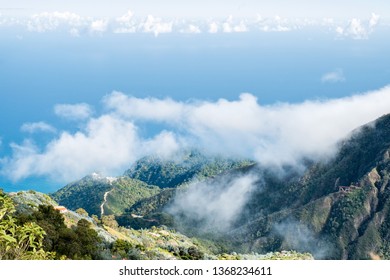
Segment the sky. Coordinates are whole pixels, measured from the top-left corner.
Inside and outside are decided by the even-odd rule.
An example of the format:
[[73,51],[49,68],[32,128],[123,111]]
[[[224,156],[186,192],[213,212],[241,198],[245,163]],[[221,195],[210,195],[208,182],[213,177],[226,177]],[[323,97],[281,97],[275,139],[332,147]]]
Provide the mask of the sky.
[[48,1],[16,1],[0,0],[0,185],[7,191],[32,188],[45,192],[51,192],[92,172],[99,172],[108,176],[119,176],[139,158],[151,154],[169,157],[184,148],[198,148],[207,152],[254,159],[263,164],[277,166],[292,164],[298,166],[304,157],[316,159],[331,156],[335,151],[335,145],[354,129],[390,111],[389,61],[390,4],[380,1],[269,1],[169,1],[115,1]]

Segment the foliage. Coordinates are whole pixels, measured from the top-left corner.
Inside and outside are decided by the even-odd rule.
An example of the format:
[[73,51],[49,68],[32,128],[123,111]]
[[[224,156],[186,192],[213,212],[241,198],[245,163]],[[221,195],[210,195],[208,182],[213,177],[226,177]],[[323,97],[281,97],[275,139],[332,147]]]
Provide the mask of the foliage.
[[33,222],[31,222],[21,225],[18,224],[18,220],[12,215],[15,211],[14,205],[11,199],[8,197],[0,190],[0,259],[12,259],[26,260],[43,259],[51,259],[53,255],[43,250],[43,240],[45,232],[40,226]]
[[83,208],[79,208],[75,210],[76,213],[82,216],[88,216],[88,212],[84,209]]
[[253,164],[253,161],[245,160],[229,159],[220,156],[210,157],[203,155],[198,151],[186,151],[178,155],[177,159],[171,160],[165,159],[155,156],[146,157],[138,161],[128,170],[124,173],[127,177],[138,179],[151,185],[155,185],[161,188],[174,188],[179,186],[192,180],[215,176],[229,170]]
[[100,206],[103,201],[104,193],[112,189],[112,185],[108,180],[100,179],[96,179],[92,176],[88,176],[76,182],[67,185],[51,195],[59,204],[67,207],[68,209],[75,210],[79,208],[83,208],[87,213],[91,214],[100,215]]
[[159,193],[160,189],[156,186],[149,185],[144,182],[138,180],[125,177],[122,177],[113,183],[113,187],[108,196],[107,197],[107,201],[105,205],[105,214],[112,214],[119,215],[123,213],[126,209],[131,207],[137,202],[143,199],[148,198]]

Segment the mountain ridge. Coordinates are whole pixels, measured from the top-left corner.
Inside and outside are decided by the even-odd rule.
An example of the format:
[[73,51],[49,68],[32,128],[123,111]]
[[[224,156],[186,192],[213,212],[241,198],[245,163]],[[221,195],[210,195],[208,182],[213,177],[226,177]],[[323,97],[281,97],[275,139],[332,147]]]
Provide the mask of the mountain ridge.
[[[121,226],[146,228],[168,222],[170,227],[179,229],[189,236],[204,236],[202,232],[196,229],[197,225],[201,226],[203,220],[196,218],[192,221],[181,221],[178,217],[186,217],[170,213],[168,209],[176,201],[178,192],[185,194],[200,182],[211,186],[229,182],[226,178],[238,178],[253,174],[261,179],[253,182],[254,186],[240,213],[236,213],[239,218],[233,220],[229,229],[222,236],[213,231],[204,235],[214,242],[223,244],[230,239],[231,247],[238,251],[245,253],[253,251],[263,253],[271,251],[294,250],[312,253],[316,258],[335,259],[369,259],[375,256],[386,258],[390,257],[390,245],[388,241],[390,229],[390,189],[388,185],[390,174],[390,115],[388,114],[351,132],[348,137],[339,143],[338,151],[334,156],[324,161],[308,162],[306,172],[288,166],[284,167],[283,175],[268,168],[247,160],[232,161],[214,157],[214,162],[197,153],[189,153],[184,161],[165,160],[156,157],[144,158],[137,162],[120,177],[111,183],[103,182],[90,188],[99,194],[99,203],[104,197],[103,191],[118,190],[117,197],[124,198],[126,192],[119,191],[121,187],[112,188],[122,180],[123,189],[134,188],[135,181],[139,183],[139,190],[156,190],[129,200],[117,199],[117,209],[107,207],[108,213],[115,214]],[[184,205],[180,211],[186,211],[190,205]],[[108,201],[113,198],[110,193],[107,197]],[[132,182],[126,187],[123,182]],[[219,189],[223,192],[229,186]],[[373,247],[368,241],[373,240]]]

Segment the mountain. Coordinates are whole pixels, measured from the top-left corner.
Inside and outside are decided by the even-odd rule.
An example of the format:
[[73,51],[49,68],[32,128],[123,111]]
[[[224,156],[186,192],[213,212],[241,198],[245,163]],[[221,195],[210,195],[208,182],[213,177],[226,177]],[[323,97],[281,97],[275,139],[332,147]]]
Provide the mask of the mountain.
[[243,247],[249,250],[262,251],[288,249],[294,249],[311,252],[316,258],[337,259],[356,259],[389,258],[390,216],[389,209],[390,205],[388,180],[390,175],[390,115],[385,115],[379,119],[354,131],[349,138],[341,143],[339,151],[333,159],[313,164],[303,175],[280,178],[273,176],[265,176],[263,187],[261,191],[255,192],[246,206],[246,215],[240,225],[230,232],[230,236]]
[[[157,195],[164,189],[171,189],[192,181],[193,180],[199,180],[220,174],[229,170],[243,166],[253,164],[253,162],[246,160],[239,160],[227,159],[220,157],[207,157],[197,152],[183,152],[175,161],[152,156],[143,158],[135,163],[129,170],[125,171],[124,176],[116,178],[102,176],[96,173],[87,176],[78,181],[76,181],[65,186],[51,195],[57,202],[71,209],[83,208],[90,214],[101,216],[103,214],[107,215],[111,214],[120,215],[131,207],[136,203],[155,195]],[[168,192],[163,192],[163,196]]]
[[[191,205],[183,205],[180,213],[174,213],[174,225],[190,236],[204,236],[222,244],[227,242],[236,251],[265,253],[271,251],[294,250],[312,253],[316,258],[333,259],[358,259],[389,258],[390,217],[389,210],[390,205],[388,181],[390,174],[390,115],[386,115],[351,132],[350,136],[339,144],[338,152],[331,158],[313,163],[307,163],[307,170],[303,173],[292,166],[285,167],[283,172],[255,164],[245,166],[226,171],[206,180],[210,188],[227,183],[235,178],[255,175],[258,179],[249,197],[236,216],[231,225],[222,235],[212,230],[204,233],[202,227],[205,216],[198,217],[199,213],[186,209]],[[130,207],[129,212],[152,216],[161,212],[171,214],[168,209],[174,203],[177,190],[168,188],[165,192],[141,200]],[[156,170],[152,162],[142,173],[143,178],[150,178]],[[208,193],[204,192],[204,197],[194,197],[205,201]],[[195,214],[190,217],[187,212]],[[160,172],[161,177],[166,173]]]
[[125,177],[114,178],[110,177],[103,177],[95,173],[85,177],[80,180],[67,185],[51,195],[57,202],[73,210],[80,208],[82,208],[92,215],[102,216],[100,215],[120,214],[127,208],[132,206],[137,201],[143,198],[151,196],[159,192],[161,190],[156,186],[151,186],[141,181]]
[[[236,251],[242,255],[251,252],[262,254],[287,250],[312,253],[316,259],[390,259],[390,190],[388,182],[390,177],[390,115],[385,115],[375,121],[354,130],[344,141],[340,142],[334,156],[323,160],[302,162],[306,169],[287,166],[277,170],[246,160],[233,160],[220,157],[207,157],[197,152],[185,152],[173,161],[156,157],[146,157],[137,162],[119,178],[111,179],[90,176],[63,188],[53,195],[56,200],[72,209],[83,208],[89,213],[99,215],[115,214],[115,218],[119,225],[134,230],[164,225],[190,236],[204,240],[226,252]],[[250,186],[243,195],[241,188],[249,182]]]
[[53,259],[99,259],[174,260],[203,259],[207,260],[226,259],[312,259],[311,254],[304,254],[292,251],[279,252],[264,254],[254,254],[220,253],[220,248],[209,242],[189,237],[164,227],[154,227],[150,229],[137,230],[118,227],[114,220],[90,218],[85,211],[75,211],[68,210],[60,212],[53,207],[58,207],[57,203],[47,195],[33,191],[26,191],[6,194],[0,190],[0,223],[2,230],[0,234],[0,260],[24,259],[28,260]]
[[156,156],[151,156],[145,157],[136,162],[131,168],[125,171],[124,175],[147,183],[147,184],[159,186],[161,188],[174,188],[185,183],[190,182],[195,179],[200,180],[218,175],[229,170],[253,164],[255,162],[245,159],[240,160],[218,156],[206,156],[198,151],[184,151],[178,155],[176,159],[166,159]]

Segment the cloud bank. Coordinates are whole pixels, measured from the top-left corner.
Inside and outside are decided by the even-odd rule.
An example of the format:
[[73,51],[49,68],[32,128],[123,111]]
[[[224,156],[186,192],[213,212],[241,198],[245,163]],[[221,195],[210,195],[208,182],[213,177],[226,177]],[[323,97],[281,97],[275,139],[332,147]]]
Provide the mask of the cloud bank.
[[[61,104],[54,108],[58,116],[70,119],[74,122],[76,132],[59,131],[46,146],[39,146],[30,139],[24,142],[10,144],[13,152],[10,156],[2,159],[1,173],[15,181],[32,176],[44,176],[63,182],[67,182],[96,171],[109,175],[119,175],[136,160],[143,156],[156,153],[167,157],[184,148],[197,148],[207,153],[246,157],[255,160],[264,165],[279,167],[288,164],[299,166],[303,158],[319,159],[330,156],[335,152],[336,144],[354,129],[379,117],[390,112],[390,86],[379,90],[338,99],[322,100],[310,100],[300,103],[278,103],[270,105],[261,105],[257,97],[248,93],[241,94],[237,100],[220,99],[215,101],[194,100],[186,101],[177,101],[170,98],[139,98],[118,92],[113,92],[102,99],[103,111],[92,114],[88,104]],[[24,131],[46,130],[42,125],[26,125]],[[154,132],[145,133],[151,125]]]
[[116,17],[101,18],[89,16],[85,16],[72,12],[66,11],[44,12],[33,14],[26,18],[0,17],[0,25],[11,26],[24,26],[28,31],[42,33],[46,32],[65,31],[74,37],[79,37],[83,35],[97,36],[101,36],[106,33],[121,34],[144,33],[150,33],[157,37],[161,34],[178,33],[194,34],[205,33],[215,34],[222,33],[263,32],[286,32],[316,27],[322,29],[326,32],[333,31],[336,36],[345,38],[358,39],[367,39],[370,35],[380,23],[380,16],[373,12],[369,18],[353,18],[348,21],[337,21],[332,18],[286,18],[276,15],[272,17],[264,17],[259,14],[253,14],[253,16],[241,17],[236,17],[230,14],[227,18],[195,19],[190,19],[179,16],[172,18],[164,18],[150,14],[146,16],[138,16],[133,10],[129,10]]

